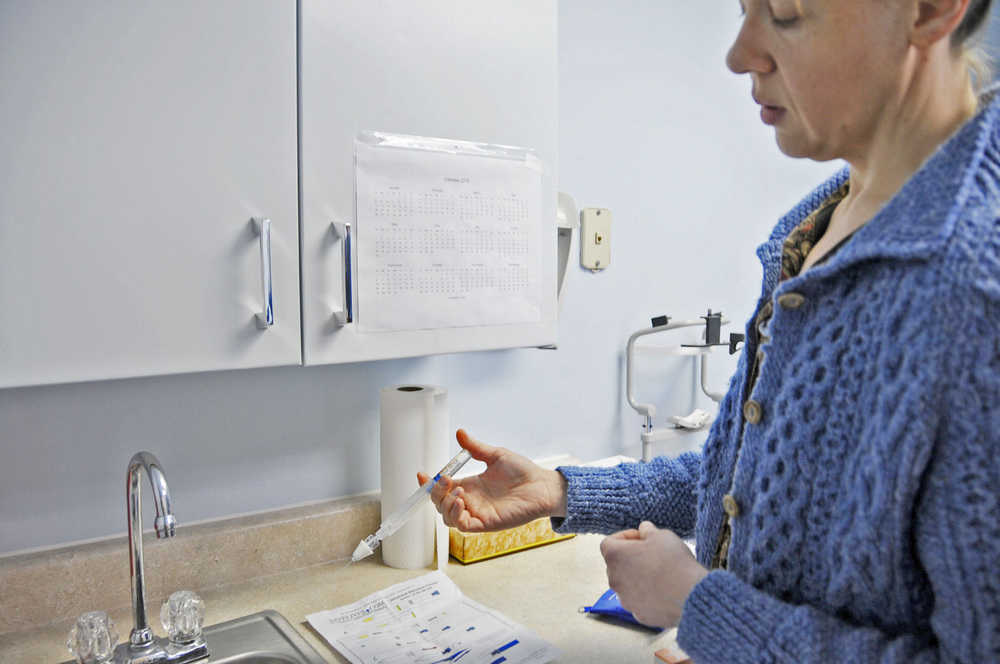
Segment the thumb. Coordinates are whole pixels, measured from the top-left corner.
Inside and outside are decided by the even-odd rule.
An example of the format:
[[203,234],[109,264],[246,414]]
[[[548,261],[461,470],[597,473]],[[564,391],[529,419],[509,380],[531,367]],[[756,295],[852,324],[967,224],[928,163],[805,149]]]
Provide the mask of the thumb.
[[488,465],[492,463],[498,459],[500,455],[500,449],[496,447],[488,445],[477,440],[468,435],[464,429],[458,429],[456,433],[456,438],[460,446],[470,452],[472,458],[484,462]]
[[652,522],[648,521],[644,521],[640,523],[638,530],[640,539],[646,539],[652,534],[656,532],[657,528]]

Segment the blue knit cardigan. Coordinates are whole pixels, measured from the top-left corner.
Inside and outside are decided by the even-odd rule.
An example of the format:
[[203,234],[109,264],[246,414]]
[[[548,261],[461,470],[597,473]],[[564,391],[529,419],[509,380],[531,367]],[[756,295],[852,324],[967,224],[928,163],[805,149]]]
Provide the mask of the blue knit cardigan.
[[[752,315],[747,326],[747,343],[702,452],[609,469],[560,467],[568,482],[568,518],[553,520],[558,531],[610,532],[634,527],[645,518],[684,537],[696,536],[698,560],[707,567],[715,551],[723,520],[722,497],[729,493],[737,500],[727,571],[713,571],[694,588],[683,609],[677,641],[696,662],[969,662],[1000,662],[1000,219],[1000,101],[995,99],[937,150],[882,210],[825,263],[778,284],[783,238],[849,176],[846,169],[822,185],[779,221],[769,240],[757,250],[764,269],[760,304],[776,300],[759,377],[751,395],[746,394],[748,361],[756,352]],[[763,416],[755,425],[744,420],[740,409],[748,397],[761,403]],[[799,308],[781,307],[778,296],[795,292],[806,298]]]

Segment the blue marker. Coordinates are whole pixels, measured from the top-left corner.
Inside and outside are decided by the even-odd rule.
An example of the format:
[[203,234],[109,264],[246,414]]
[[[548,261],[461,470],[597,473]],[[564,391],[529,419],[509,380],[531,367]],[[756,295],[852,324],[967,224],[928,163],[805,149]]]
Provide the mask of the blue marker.
[[515,639],[499,647],[490,653],[493,655],[503,652],[505,650],[510,648],[519,643],[518,639]]
[[[432,664],[443,664],[451,662],[455,662],[463,657],[469,652],[469,648],[460,650],[445,658],[432,662]],[[452,649],[449,648],[440,654],[445,654]]]

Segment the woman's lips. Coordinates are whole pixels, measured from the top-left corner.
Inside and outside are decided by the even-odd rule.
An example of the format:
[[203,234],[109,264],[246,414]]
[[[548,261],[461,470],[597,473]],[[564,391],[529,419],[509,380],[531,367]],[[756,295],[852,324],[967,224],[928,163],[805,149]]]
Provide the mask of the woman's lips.
[[775,125],[781,120],[785,113],[785,108],[763,104],[761,106],[761,118],[764,123],[768,125]]

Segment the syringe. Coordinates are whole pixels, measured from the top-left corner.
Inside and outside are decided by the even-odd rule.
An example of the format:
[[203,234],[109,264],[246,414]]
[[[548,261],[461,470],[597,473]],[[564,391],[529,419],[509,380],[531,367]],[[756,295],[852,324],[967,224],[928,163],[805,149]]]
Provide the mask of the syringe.
[[358,545],[352,555],[351,562],[356,562],[372,555],[384,539],[398,531],[409,519],[424,502],[429,495],[433,487],[442,475],[452,476],[465,465],[471,456],[467,450],[463,449],[444,466],[435,477],[421,486],[398,508],[391,514],[385,517],[376,532],[364,538]]

